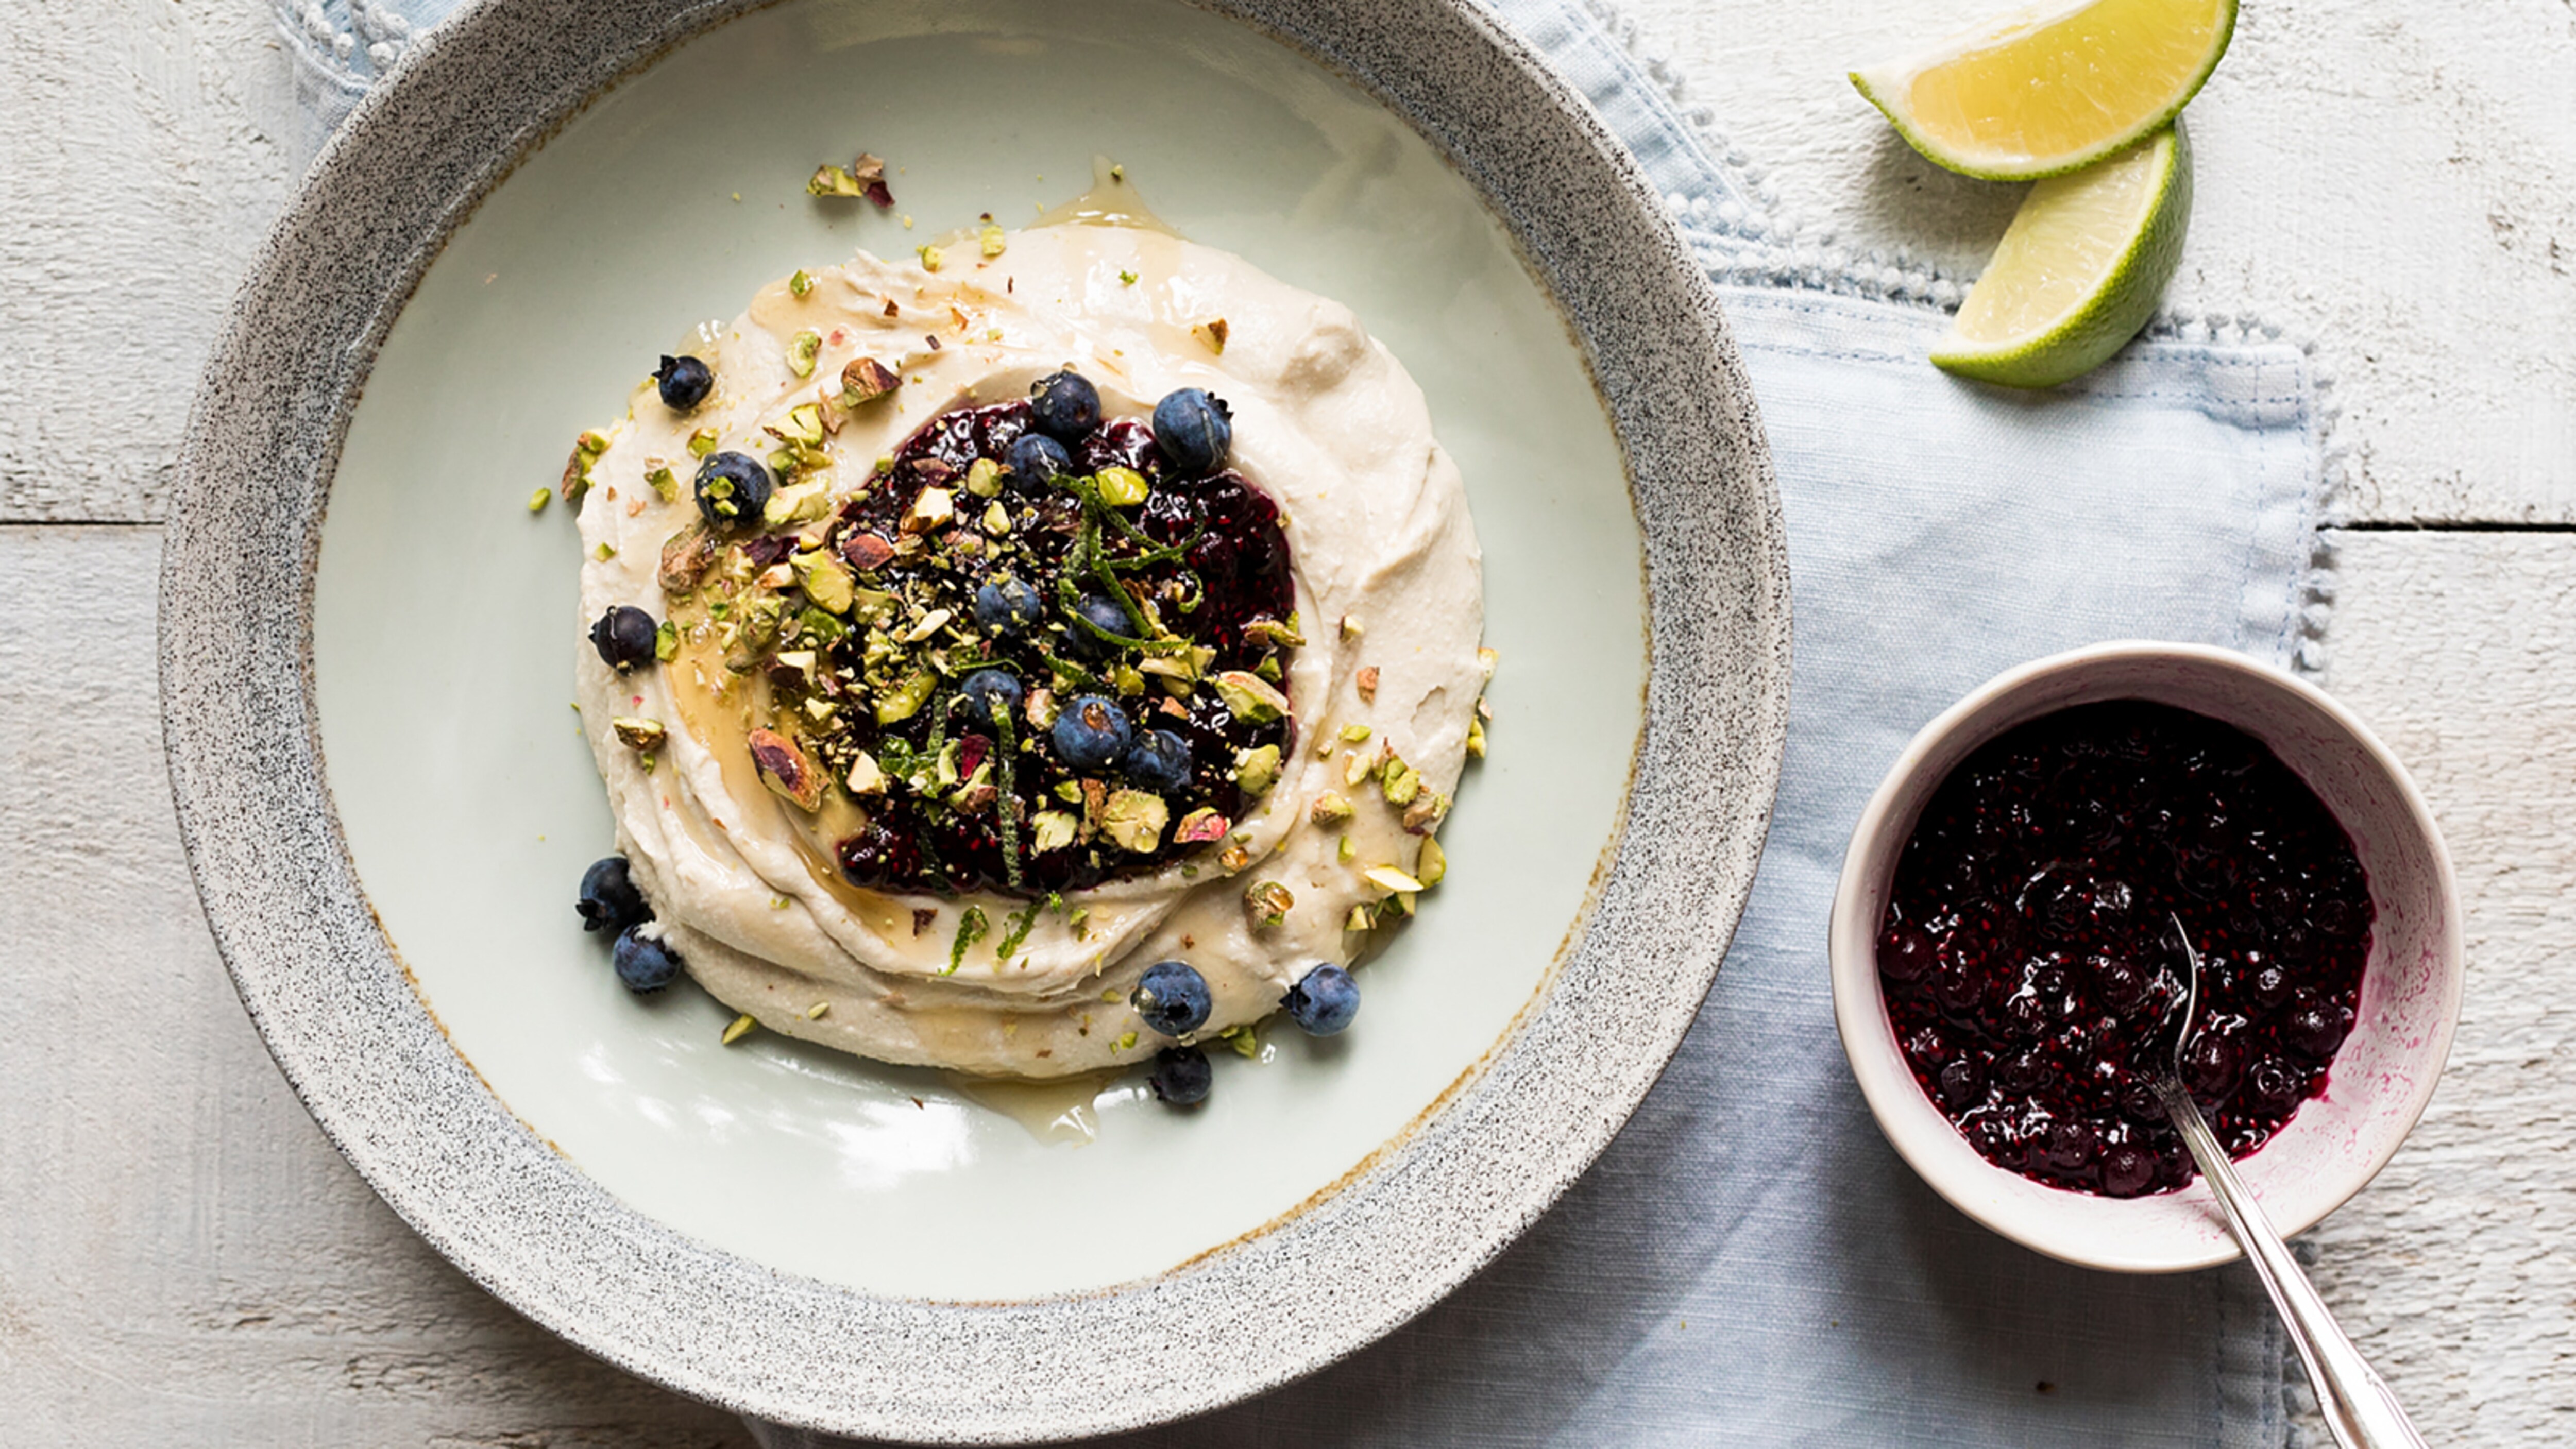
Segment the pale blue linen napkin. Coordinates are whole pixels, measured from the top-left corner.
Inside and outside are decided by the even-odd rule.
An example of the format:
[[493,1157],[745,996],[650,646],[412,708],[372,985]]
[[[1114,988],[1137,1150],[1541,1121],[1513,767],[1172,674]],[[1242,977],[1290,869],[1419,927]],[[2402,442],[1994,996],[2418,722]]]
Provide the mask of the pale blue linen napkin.
[[[1120,1445],[1816,1444],[2277,1446],[2286,1441],[2283,1344],[2258,1290],[2241,1268],[2158,1279],[2097,1274],[2056,1264],[2001,1241],[1946,1207],[1887,1148],[1853,1085],[1834,1034],[1822,938],[1850,822],[1880,775],[1918,725],[1999,668],[2091,640],[2135,636],[2218,642],[2279,663],[2313,662],[2325,580],[2313,557],[2327,491],[2318,379],[2299,348],[2175,325],[2074,386],[2038,397],[1948,380],[1922,361],[1957,285],[1876,259],[1843,257],[1781,228],[1748,173],[1625,44],[1613,19],[1564,0],[1488,0],[1583,92],[1640,157],[1722,285],[1770,435],[1787,517],[1797,616],[1792,728],[1775,824],[1747,917],[1699,1022],[1660,1084],[1598,1166],[1497,1263],[1414,1324],[1315,1378],[1193,1423],[1120,1438]],[[402,41],[450,0],[352,1],[374,40],[341,7],[298,0],[282,8],[287,35],[314,49],[316,118],[329,122]],[[754,1424],[770,1446],[815,1444],[811,1436]]]

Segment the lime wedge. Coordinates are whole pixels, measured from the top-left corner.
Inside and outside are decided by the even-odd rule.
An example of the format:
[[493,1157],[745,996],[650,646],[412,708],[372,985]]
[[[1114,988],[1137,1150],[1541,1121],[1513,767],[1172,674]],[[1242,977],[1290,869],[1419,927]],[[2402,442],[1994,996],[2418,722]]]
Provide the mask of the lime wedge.
[[2145,324],[2178,263],[2187,227],[2191,191],[2189,147],[2179,122],[2089,171],[2042,181],[2030,189],[1986,269],[1964,299],[1950,331],[1929,355],[1933,364],[1953,373],[2019,387],[2045,387],[2073,378],[2107,359]]
[[2170,121],[2199,90],[2228,48],[2238,10],[2234,0],[2061,0],[2006,14],[1919,54],[1850,72],[1852,82],[1921,154],[1947,169],[1986,179],[2027,180],[2072,172],[2122,149]]

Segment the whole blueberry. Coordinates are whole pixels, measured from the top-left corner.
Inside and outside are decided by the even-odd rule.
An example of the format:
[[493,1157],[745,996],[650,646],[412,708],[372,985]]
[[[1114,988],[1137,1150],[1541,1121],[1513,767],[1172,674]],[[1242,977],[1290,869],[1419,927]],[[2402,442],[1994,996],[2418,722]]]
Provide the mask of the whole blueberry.
[[1292,1019],[1310,1035],[1327,1036],[1340,1033],[1350,1025],[1359,1009],[1360,999],[1355,981],[1345,968],[1328,962],[1317,964],[1284,995],[1281,1002]]
[[1166,460],[1185,475],[1204,475],[1225,466],[1231,443],[1230,408],[1221,400],[1199,388],[1181,388],[1163,397],[1155,407],[1151,419],[1156,443]]
[[694,487],[699,509],[709,524],[720,530],[757,525],[773,488],[768,470],[756,460],[741,452],[721,451],[706,457],[695,474]]
[[1032,404],[1039,429],[1065,444],[1077,442],[1099,425],[1101,414],[1099,395],[1094,385],[1077,373],[1064,370],[1039,380],[1032,388]]
[[1066,766],[1077,771],[1101,770],[1127,753],[1133,741],[1133,728],[1125,711],[1113,701],[1095,694],[1077,697],[1059,713],[1050,731],[1055,753]]
[[1021,435],[1008,446],[1004,460],[1007,473],[1016,491],[1025,494],[1042,493],[1051,481],[1072,472],[1072,459],[1064,444],[1042,432],[1032,431]]
[[966,713],[972,721],[989,727],[997,725],[997,717],[1015,714],[1025,696],[1022,681],[1001,669],[982,669],[969,676],[960,689]]
[[645,936],[646,923],[628,926],[617,938],[612,951],[613,963],[619,979],[630,991],[641,994],[657,991],[669,985],[682,972],[681,958],[659,936]]
[[2112,1148],[2101,1160],[2100,1183],[2104,1195],[2116,1198],[2135,1197],[2147,1191],[2154,1183],[2157,1171],[2156,1158],[2134,1146],[2124,1145]]
[[1194,767],[1193,752],[1188,742],[1177,733],[1167,730],[1149,730],[1137,738],[1122,760],[1122,766],[1129,781],[1140,788],[1159,794],[1169,795],[1184,791],[1191,782]]
[[1157,1098],[1172,1106],[1191,1106],[1204,1100],[1212,1087],[1212,1066],[1203,1051],[1194,1046],[1176,1045],[1159,1051],[1148,1079],[1149,1086]]
[[1043,611],[1043,598],[1035,586],[1014,576],[1005,576],[987,581],[978,587],[974,604],[974,616],[978,625],[997,634],[1016,635],[1038,620]]
[[659,393],[665,405],[676,411],[688,411],[699,405],[711,393],[714,377],[707,364],[693,356],[675,356],[663,355],[655,377]]
[[594,863],[584,872],[575,906],[586,931],[619,934],[631,926],[653,918],[651,911],[630,879],[628,862],[624,856],[608,856]]
[[1078,657],[1089,659],[1105,657],[1118,648],[1095,630],[1123,637],[1133,638],[1135,626],[1118,602],[1104,594],[1087,594],[1080,597],[1072,610],[1078,619],[1069,625],[1067,632],[1068,649]]
[[589,637],[603,661],[621,673],[654,662],[658,624],[646,610],[628,605],[616,605],[607,610],[590,628]]
[[1185,1036],[1205,1023],[1213,1006],[1206,980],[1197,970],[1179,961],[1164,961],[1147,968],[1130,994],[1130,1002],[1148,1027],[1161,1034],[1174,1037]]

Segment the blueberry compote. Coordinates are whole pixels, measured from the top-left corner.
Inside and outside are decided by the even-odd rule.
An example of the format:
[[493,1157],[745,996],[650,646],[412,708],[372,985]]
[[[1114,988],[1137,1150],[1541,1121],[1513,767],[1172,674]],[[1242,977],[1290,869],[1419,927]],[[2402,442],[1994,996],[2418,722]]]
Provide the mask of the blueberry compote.
[[2177,916],[2202,957],[2199,1016],[2186,1055],[2186,1084],[2234,1158],[2264,1144],[2325,1082],[2328,1064],[2353,1023],[2374,908],[2350,840],[2310,789],[2261,743],[2222,723],[2169,706],[2127,699],[2074,707],[2016,727],[1969,755],[1931,797],[1900,861],[1877,952],[1892,1025],[1916,1079],[1988,1161],[2054,1186],[2122,1198],[2178,1188],[2195,1172],[2147,1082],[2161,1022],[2182,991],[2186,962],[2174,935]]
[[1282,682],[1295,642],[1289,551],[1275,504],[1219,458],[1196,473],[1173,466],[1138,420],[1101,419],[1054,450],[1012,447],[1045,423],[1027,400],[940,413],[904,441],[858,493],[801,518],[787,481],[762,531],[716,540],[700,598],[744,581],[709,610],[733,670],[761,675],[750,747],[768,783],[820,824],[844,820],[828,843],[848,880],[867,889],[948,896],[982,889],[1033,899],[1155,869],[1223,838],[1295,745]]

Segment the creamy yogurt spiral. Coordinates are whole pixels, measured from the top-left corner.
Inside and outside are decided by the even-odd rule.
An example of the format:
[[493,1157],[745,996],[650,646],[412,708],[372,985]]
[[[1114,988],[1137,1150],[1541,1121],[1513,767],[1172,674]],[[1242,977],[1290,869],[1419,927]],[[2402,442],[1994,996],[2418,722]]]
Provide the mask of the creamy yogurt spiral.
[[[581,627],[621,604],[672,617],[659,571],[665,545],[699,518],[688,488],[692,445],[767,454],[771,427],[809,403],[831,410],[830,466],[801,476],[836,499],[870,485],[875,463],[927,420],[956,408],[1025,396],[1034,378],[1072,367],[1099,386],[1105,416],[1139,417],[1175,388],[1202,387],[1233,410],[1232,467],[1280,507],[1303,637],[1282,680],[1295,726],[1276,781],[1203,852],[1071,894],[1054,910],[1000,892],[945,898],[862,889],[840,875],[799,806],[761,786],[702,653],[621,674],[582,649],[579,702],[634,878],[690,972],[710,993],[773,1030],[881,1060],[1004,1076],[1051,1077],[1141,1062],[1165,1045],[1127,1002],[1136,978],[1156,961],[1183,960],[1205,976],[1214,1005],[1199,1038],[1263,1018],[1316,962],[1350,963],[1411,904],[1406,881],[1440,873],[1431,831],[1459,781],[1484,681],[1480,556],[1457,469],[1433,436],[1421,390],[1344,306],[1278,282],[1239,258],[1143,227],[1070,224],[1033,229],[901,263],[867,257],[768,287],[701,354],[716,376],[713,396],[683,414],[645,384],[584,471]],[[878,361],[901,385],[882,399],[845,406],[839,378],[860,359]],[[955,951],[969,909],[993,928]],[[654,749],[633,746],[635,720],[664,727]]]

